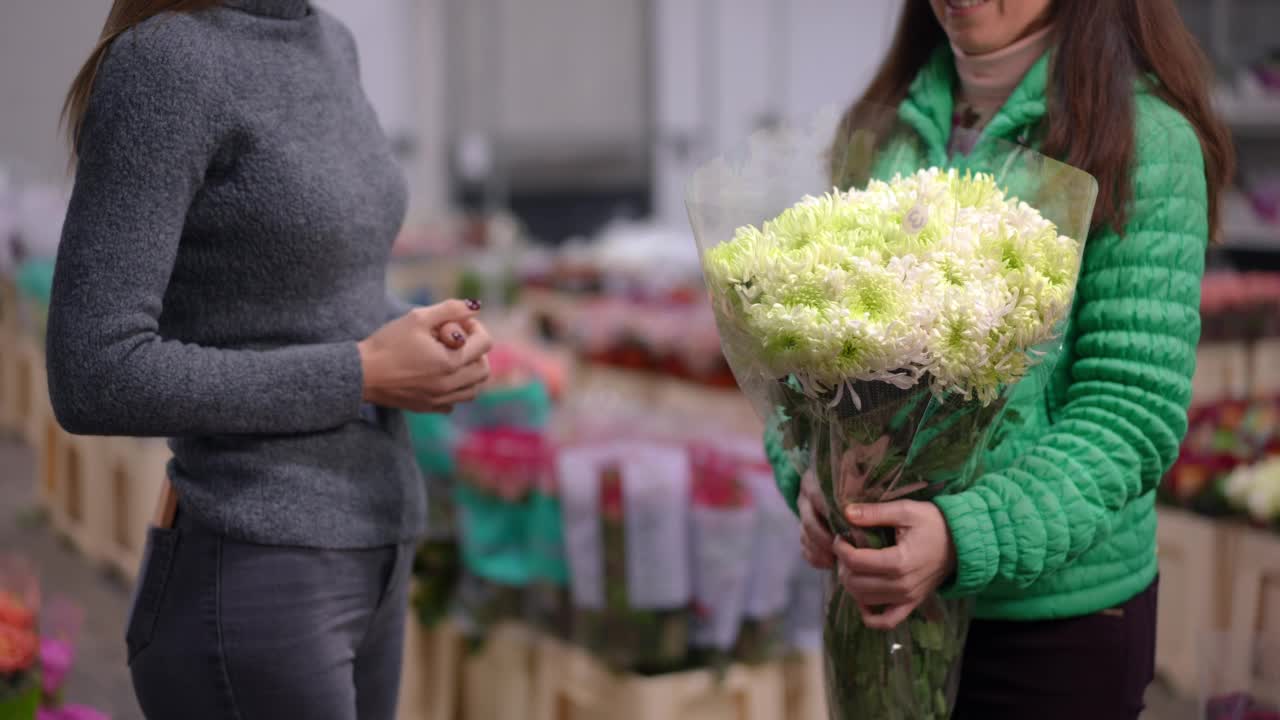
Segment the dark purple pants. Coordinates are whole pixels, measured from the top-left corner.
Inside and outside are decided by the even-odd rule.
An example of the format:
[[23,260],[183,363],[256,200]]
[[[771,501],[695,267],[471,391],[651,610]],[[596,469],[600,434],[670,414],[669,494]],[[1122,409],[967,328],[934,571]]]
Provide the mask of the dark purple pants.
[[958,701],[953,720],[1137,720],[1143,708],[1145,691],[1154,678],[1154,668],[1158,582],[1118,608],[1079,618],[1036,622],[974,621],[965,650]]

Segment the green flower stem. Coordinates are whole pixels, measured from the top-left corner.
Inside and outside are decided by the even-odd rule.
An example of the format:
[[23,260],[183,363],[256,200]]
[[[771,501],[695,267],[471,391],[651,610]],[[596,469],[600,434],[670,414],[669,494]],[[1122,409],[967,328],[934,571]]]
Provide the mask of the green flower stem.
[[630,605],[627,583],[627,566],[625,524],[622,520],[602,519],[604,558],[605,607],[601,610],[575,609],[573,633],[576,643],[592,652],[614,671],[644,674],[658,674],[688,669],[691,614],[687,608],[653,610],[637,608]]
[[[875,503],[896,488],[920,487],[905,498],[922,501],[966,488],[978,474],[978,466],[1005,403],[1001,399],[988,405],[951,396],[938,399],[925,389],[898,391],[856,383],[851,388],[861,396],[861,408],[791,395],[786,412],[810,438],[814,470],[828,503],[831,529],[857,547],[884,548],[896,542],[891,530],[855,529],[844,517],[843,509],[850,503]],[[830,716],[835,720],[945,720],[950,713],[969,620],[969,602],[932,597],[902,625],[888,633],[864,626],[858,606],[832,574],[823,631]]]

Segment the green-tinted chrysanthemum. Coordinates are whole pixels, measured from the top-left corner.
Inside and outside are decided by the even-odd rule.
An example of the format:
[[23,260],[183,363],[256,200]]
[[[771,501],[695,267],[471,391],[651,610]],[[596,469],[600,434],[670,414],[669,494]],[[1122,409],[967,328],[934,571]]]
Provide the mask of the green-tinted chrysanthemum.
[[735,328],[735,357],[752,357],[770,376],[795,375],[808,387],[833,387],[851,379],[912,382],[911,378],[930,377],[935,389],[990,401],[1024,374],[1035,357],[1029,350],[1057,334],[1069,308],[1079,270],[1080,243],[1059,235],[1054,225],[1027,204],[1006,197],[991,177],[931,169],[846,193],[835,191],[806,199],[761,226],[740,229],[731,241],[706,253],[704,265],[720,319]]
[[973,174],[967,171],[962,175],[953,170],[949,174],[951,193],[961,208],[986,208],[1004,202],[1004,194],[991,175],[983,173]]

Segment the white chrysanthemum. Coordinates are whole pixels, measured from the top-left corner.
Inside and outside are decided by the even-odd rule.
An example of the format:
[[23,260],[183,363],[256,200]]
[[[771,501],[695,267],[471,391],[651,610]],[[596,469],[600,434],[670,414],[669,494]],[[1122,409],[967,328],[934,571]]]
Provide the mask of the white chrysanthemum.
[[1222,487],[1223,493],[1227,501],[1233,506],[1242,508],[1247,506],[1248,500],[1255,484],[1255,468],[1246,466],[1234,470],[1225,480]]
[[1274,472],[1267,473],[1259,473],[1255,475],[1254,482],[1246,501],[1246,505],[1249,515],[1256,521],[1262,523],[1270,523],[1280,519],[1280,473]]
[[1009,373],[1021,370],[1016,365],[1011,367],[1002,330],[1006,317],[1014,306],[1015,296],[999,274],[978,278],[965,284],[948,286],[943,294],[942,308],[930,333],[929,348],[933,363],[930,369],[937,390],[975,396],[985,401],[993,400],[1001,385],[1011,377]]
[[872,181],[864,190],[809,196],[760,227],[741,228],[730,241],[705,254],[706,275],[722,320],[732,323],[755,346],[735,348],[775,375],[797,375],[807,387],[831,388],[853,379],[911,383],[928,376],[934,389],[989,401],[1024,374],[1032,361],[1031,348],[1053,336],[1069,309],[1079,269],[1079,242],[1057,234],[1056,227],[1027,204],[1005,196],[992,177],[929,169],[888,182]]

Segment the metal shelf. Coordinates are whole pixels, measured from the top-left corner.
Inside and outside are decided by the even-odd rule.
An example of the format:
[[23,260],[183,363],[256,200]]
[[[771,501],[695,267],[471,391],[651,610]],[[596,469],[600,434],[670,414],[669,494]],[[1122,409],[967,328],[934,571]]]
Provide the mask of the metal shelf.
[[1236,250],[1280,252],[1280,225],[1267,223],[1256,214],[1250,206],[1248,199],[1238,192],[1229,192],[1223,196],[1222,215],[1224,248]]
[[1225,87],[1221,87],[1214,93],[1214,106],[1228,124],[1237,132],[1254,134],[1263,133],[1280,135],[1280,96],[1255,96]]

